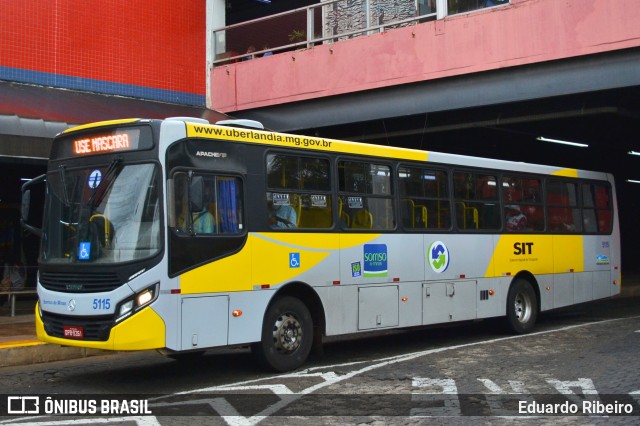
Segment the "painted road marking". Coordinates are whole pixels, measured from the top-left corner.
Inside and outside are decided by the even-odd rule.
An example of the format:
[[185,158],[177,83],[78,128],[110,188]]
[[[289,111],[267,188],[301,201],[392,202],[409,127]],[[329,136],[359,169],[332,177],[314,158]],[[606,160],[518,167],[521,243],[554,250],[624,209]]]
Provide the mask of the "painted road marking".
[[[625,318],[611,319],[568,326],[556,329],[537,332],[524,335],[509,336],[476,342],[431,349],[373,360],[344,363],[309,368],[301,371],[257,379],[243,381],[230,384],[199,388],[149,400],[150,408],[209,404],[229,426],[253,426],[303,397],[324,388],[344,381],[365,373],[391,365],[409,361],[429,355],[456,350],[567,331],[594,325],[600,325],[622,320],[627,321],[640,318],[639,316]],[[176,402],[162,402],[172,397],[182,395],[194,395],[211,392],[251,391],[270,391],[280,399],[253,416],[244,416],[223,397],[207,397],[202,399]],[[153,426],[161,424],[155,416],[110,418],[95,418],[72,420],[29,422],[30,425],[38,426],[53,425],[79,425],[83,424],[121,422],[125,419],[142,426]],[[277,379],[306,379],[315,379],[316,383],[294,393],[286,384],[261,383]],[[555,379],[547,379],[560,393],[567,392],[571,395],[570,386],[591,386],[590,379],[579,379],[575,382],[562,382]],[[489,379],[479,379],[494,395],[505,391]],[[517,381],[508,381],[513,390],[524,390],[524,384]],[[34,417],[1,421],[0,424],[7,424],[27,420],[34,420]],[[328,370],[343,369],[352,366],[353,370],[340,374]],[[629,393],[631,395],[640,395],[640,389]]]

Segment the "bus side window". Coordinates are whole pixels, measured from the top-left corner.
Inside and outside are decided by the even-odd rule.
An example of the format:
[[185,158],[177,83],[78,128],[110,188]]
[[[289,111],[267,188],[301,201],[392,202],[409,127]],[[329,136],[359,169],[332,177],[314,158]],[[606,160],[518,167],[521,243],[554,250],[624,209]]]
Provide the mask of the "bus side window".
[[450,225],[450,208],[447,173],[445,171],[402,166],[398,171],[398,177],[401,201],[401,215],[403,227],[416,230],[427,229],[448,229]]
[[583,224],[585,232],[596,233],[609,233],[612,225],[611,221],[612,213],[610,202],[610,194],[607,186],[598,184],[584,183],[582,187]]
[[497,193],[497,180],[495,176],[458,171],[454,173],[454,185],[456,220],[459,229],[468,230],[495,230],[499,229],[501,224]]
[[576,184],[570,182],[556,181],[551,180],[547,182],[547,193],[546,197],[547,207],[547,220],[550,232],[574,233],[582,231],[582,221],[580,218],[580,211],[577,207],[577,193]]
[[175,228],[176,232],[183,235],[201,235],[210,236],[220,234],[226,234],[241,233],[243,229],[242,218],[243,214],[242,201],[242,183],[239,178],[227,176],[209,175],[193,175],[190,180],[186,173],[176,173],[170,181],[170,186],[172,197],[169,201],[171,206],[169,218],[169,226]]
[[519,176],[505,175],[501,181],[503,213],[505,220],[505,231],[510,232],[540,232],[544,231],[544,212],[541,200],[539,194],[541,183],[540,179]]
[[390,230],[395,229],[396,224],[393,203],[391,168],[387,165],[370,163],[361,161],[340,161],[338,165],[339,183],[339,190],[342,203],[339,209],[340,221],[343,228],[360,230],[365,229]]
[[272,229],[311,228],[331,228],[333,220],[331,205],[331,187],[330,164],[328,160],[323,158],[277,154],[268,154],[267,159],[267,192],[266,196],[267,224]]

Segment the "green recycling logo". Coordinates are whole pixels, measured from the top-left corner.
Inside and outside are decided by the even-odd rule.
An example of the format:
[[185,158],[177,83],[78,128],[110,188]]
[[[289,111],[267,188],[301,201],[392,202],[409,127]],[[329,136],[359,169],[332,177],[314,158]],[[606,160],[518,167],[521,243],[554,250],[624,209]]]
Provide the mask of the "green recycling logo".
[[443,242],[439,241],[435,241],[428,247],[427,254],[428,262],[433,270],[433,271],[437,273],[441,273],[445,271],[448,267],[450,262],[450,257],[449,250]]

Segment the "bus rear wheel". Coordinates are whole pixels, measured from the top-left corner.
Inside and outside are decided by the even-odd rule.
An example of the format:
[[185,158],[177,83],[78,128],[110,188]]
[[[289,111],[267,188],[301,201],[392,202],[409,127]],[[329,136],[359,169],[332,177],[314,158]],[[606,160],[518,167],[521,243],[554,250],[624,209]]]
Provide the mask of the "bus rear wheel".
[[521,279],[516,279],[511,286],[508,293],[507,302],[507,324],[512,331],[518,334],[525,334],[533,330],[537,319],[538,307],[538,303],[536,294],[532,286],[527,280]]
[[264,320],[261,341],[251,347],[261,365],[279,372],[289,371],[299,367],[304,364],[311,350],[313,339],[313,323],[311,315],[306,305],[296,298],[292,297],[283,297],[274,301],[268,308]]

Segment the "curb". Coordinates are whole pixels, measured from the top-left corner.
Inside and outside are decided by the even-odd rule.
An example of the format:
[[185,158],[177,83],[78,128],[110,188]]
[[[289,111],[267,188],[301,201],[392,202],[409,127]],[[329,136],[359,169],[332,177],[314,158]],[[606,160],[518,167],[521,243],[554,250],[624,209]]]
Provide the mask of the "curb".
[[36,340],[24,340],[0,344],[0,368],[35,364],[81,358],[92,356],[117,353],[116,352],[85,348],[67,347],[49,344]]

